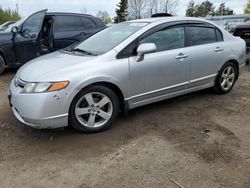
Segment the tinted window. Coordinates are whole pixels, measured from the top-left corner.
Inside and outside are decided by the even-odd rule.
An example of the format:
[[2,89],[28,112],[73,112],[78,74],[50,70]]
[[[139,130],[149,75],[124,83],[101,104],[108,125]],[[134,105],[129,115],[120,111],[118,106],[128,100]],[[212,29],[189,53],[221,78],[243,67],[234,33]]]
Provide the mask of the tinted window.
[[200,27],[189,27],[190,37],[191,46],[192,45],[200,45],[204,44],[213,43],[217,41],[216,38],[216,33],[214,28]]
[[168,28],[154,33],[140,41],[140,44],[145,43],[153,43],[156,45],[157,49],[157,51],[162,51],[180,48],[183,48],[185,45],[185,31],[184,27],[176,27],[172,28]]
[[220,41],[218,42],[223,41],[223,36],[221,32],[222,31],[220,31],[217,29],[216,28],[217,41]]
[[250,39],[250,31],[245,31],[247,32],[243,32],[241,36],[242,39]]
[[33,15],[26,20],[23,25],[22,28],[23,32],[24,30],[28,30],[30,32],[38,32],[36,33],[40,32],[42,23],[43,23],[44,18],[45,14],[45,12],[43,11],[41,12],[39,12]]
[[79,31],[83,30],[83,27],[82,22],[80,18],[81,17],[75,16],[56,16],[55,26],[55,30],[56,32],[71,31]]
[[82,17],[79,19],[81,19],[83,26],[84,29],[92,29],[96,27],[94,23],[89,19],[87,18]]

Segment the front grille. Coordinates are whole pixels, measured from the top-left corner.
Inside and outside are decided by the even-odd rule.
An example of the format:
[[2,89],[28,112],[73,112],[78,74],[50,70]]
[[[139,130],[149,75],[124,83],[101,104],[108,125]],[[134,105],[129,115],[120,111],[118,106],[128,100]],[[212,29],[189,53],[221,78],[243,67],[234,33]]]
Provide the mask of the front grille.
[[15,77],[14,83],[16,87],[19,87],[24,88],[28,82],[25,81],[17,77],[16,79]]

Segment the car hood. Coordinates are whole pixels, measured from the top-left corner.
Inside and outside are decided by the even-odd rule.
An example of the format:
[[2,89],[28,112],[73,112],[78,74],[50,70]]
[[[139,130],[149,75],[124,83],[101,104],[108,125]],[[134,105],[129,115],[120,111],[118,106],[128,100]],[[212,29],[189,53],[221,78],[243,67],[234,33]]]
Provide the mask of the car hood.
[[46,75],[46,74],[55,72],[68,67],[72,67],[73,65],[86,63],[87,62],[98,57],[93,56],[78,56],[76,55],[63,53],[58,51],[50,54],[39,57],[27,63],[20,68],[17,73],[17,76],[23,80],[29,82],[36,81],[41,77]]

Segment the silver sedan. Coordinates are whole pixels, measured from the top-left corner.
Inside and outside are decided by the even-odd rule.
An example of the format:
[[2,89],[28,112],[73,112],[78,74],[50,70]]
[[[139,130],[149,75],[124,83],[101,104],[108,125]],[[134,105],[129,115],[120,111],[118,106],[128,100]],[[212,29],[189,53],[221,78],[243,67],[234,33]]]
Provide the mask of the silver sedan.
[[126,112],[130,109],[207,88],[213,88],[217,93],[225,94],[231,91],[239,75],[239,71],[246,61],[246,44],[242,39],[234,37],[226,31],[205,20],[193,18],[167,17],[169,18],[159,18],[135,20],[115,25],[100,31],[83,42],[79,43],[57,52],[37,58],[21,67],[12,81],[10,87],[9,99],[13,111],[18,120],[27,125],[36,128],[56,128],[71,125],[77,130],[83,132],[98,132],[108,129],[120,112]]

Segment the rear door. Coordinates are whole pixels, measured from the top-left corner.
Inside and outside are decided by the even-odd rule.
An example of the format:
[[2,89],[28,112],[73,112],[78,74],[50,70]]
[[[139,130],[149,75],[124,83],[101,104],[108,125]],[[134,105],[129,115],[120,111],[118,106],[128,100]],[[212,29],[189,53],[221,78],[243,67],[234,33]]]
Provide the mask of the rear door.
[[85,39],[94,32],[95,32],[96,27],[95,25],[89,18],[76,15],[57,15],[55,16],[54,25],[54,41],[56,50],[64,48],[77,42],[81,41]]
[[218,32],[220,32],[215,27],[211,26],[197,26],[187,26],[188,36],[188,41],[190,48],[190,87],[195,87],[207,84],[214,81],[218,70],[218,65],[221,64],[224,59],[224,45],[222,37]]

